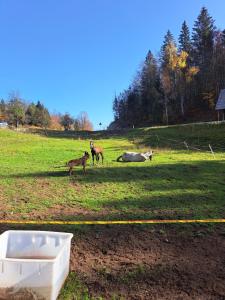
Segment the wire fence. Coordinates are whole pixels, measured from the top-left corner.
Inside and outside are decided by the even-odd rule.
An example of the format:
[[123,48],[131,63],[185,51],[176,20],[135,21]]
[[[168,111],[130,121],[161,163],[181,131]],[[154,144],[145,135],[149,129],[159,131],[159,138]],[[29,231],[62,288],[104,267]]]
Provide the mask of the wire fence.
[[189,151],[191,151],[190,150],[203,152],[211,154],[214,157],[212,158],[216,158],[216,154],[218,154],[221,156],[220,157],[224,155],[224,159],[225,157],[225,147],[222,145],[214,145],[210,144],[197,146],[190,143],[186,140],[180,140],[168,138],[163,137],[156,134],[154,135],[152,135],[150,136],[154,138],[157,145],[159,148],[159,144],[163,143],[171,147],[171,148],[176,147]]

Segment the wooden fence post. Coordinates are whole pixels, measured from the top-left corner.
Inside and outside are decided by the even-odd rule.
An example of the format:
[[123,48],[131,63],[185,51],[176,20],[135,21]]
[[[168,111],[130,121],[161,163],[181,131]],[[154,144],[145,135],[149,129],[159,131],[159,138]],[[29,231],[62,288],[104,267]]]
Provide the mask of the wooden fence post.
[[188,145],[186,141],[184,141],[184,144],[186,147],[188,151],[189,149]]
[[209,147],[212,154],[215,159],[215,155],[213,150],[210,144],[209,143]]

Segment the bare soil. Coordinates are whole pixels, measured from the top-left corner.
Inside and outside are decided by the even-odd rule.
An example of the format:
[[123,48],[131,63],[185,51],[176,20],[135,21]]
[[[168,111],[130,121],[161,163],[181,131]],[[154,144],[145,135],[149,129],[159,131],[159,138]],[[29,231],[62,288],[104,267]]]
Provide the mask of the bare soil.
[[17,289],[17,290],[9,288],[5,288],[7,289],[0,289],[0,300],[44,300],[44,298],[39,296],[35,292],[30,289]]
[[119,226],[117,227],[102,227],[97,230],[93,229],[81,236],[73,240],[71,259],[71,270],[76,272],[80,278],[87,286],[91,296],[102,296],[106,299],[112,299],[114,295],[126,299],[209,299],[225,299],[225,234],[224,227],[209,233],[207,229],[200,229],[184,230],[168,227],[145,227]]

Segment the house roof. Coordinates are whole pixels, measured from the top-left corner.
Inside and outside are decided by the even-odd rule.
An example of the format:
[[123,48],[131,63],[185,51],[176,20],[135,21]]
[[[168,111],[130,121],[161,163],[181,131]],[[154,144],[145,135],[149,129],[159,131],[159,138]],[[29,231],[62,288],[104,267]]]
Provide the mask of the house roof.
[[225,109],[225,89],[224,89],[220,91],[220,93],[215,109],[217,110],[221,110]]

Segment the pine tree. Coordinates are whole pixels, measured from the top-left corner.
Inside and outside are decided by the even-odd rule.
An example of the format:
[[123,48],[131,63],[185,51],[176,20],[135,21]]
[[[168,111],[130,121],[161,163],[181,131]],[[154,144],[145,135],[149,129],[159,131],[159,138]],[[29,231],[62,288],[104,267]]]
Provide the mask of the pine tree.
[[130,87],[127,92],[126,106],[125,107],[127,111],[126,118],[126,122],[128,127],[131,127],[140,125],[143,117],[141,113],[140,98],[140,94],[138,89],[137,86],[133,85],[135,86]]
[[208,10],[204,7],[203,7],[194,25],[192,38],[193,52],[193,56],[195,65],[198,65],[203,68],[207,67],[210,64],[213,52],[214,40],[214,31],[215,33],[214,21],[210,15],[209,16]]
[[35,111],[33,117],[33,123],[34,125],[46,128],[50,126],[51,120],[50,115],[48,111],[40,101],[38,101],[36,105]]
[[159,119],[160,111],[158,111],[159,107],[159,100],[160,96],[159,87],[159,73],[157,64],[156,60],[150,50],[147,54],[142,70],[141,75],[141,105],[142,121],[146,122],[144,123],[151,124],[155,122],[159,122]]
[[28,107],[25,114],[25,118],[26,124],[31,125],[35,125],[35,119],[36,105],[33,103],[31,103]]
[[119,119],[119,102],[117,97],[116,94],[113,102],[113,106],[114,118],[115,121]]
[[222,43],[224,47],[225,45],[225,28],[222,32]]
[[214,41],[215,29],[214,25],[214,21],[209,14],[207,8],[203,7],[194,25],[192,37],[193,57],[193,61],[194,65],[199,67],[199,72],[192,86],[192,92],[193,90],[192,99],[196,98],[194,106],[202,111],[211,109],[213,98],[215,98],[214,91],[213,80],[213,63]]
[[190,55],[191,51],[191,45],[190,32],[188,27],[186,23],[186,21],[184,21],[182,25],[181,31],[179,37],[179,52],[184,51]]
[[[221,89],[225,88],[225,30],[223,31],[217,30],[215,35],[214,50],[212,61],[212,66],[211,71],[213,76],[212,77],[215,94],[215,99],[217,99]],[[214,101],[211,102],[211,107],[214,108]]]

